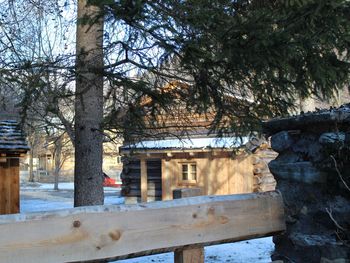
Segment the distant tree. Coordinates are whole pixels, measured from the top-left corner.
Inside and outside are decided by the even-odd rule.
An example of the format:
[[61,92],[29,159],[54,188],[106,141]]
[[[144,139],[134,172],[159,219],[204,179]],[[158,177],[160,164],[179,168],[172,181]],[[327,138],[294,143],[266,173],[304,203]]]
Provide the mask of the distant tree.
[[49,137],[51,140],[50,145],[50,149],[53,157],[54,167],[53,171],[54,181],[54,190],[59,190],[59,179],[61,170],[64,164],[67,160],[69,158],[72,156],[72,148],[70,144],[71,141],[69,139],[68,140],[65,132],[56,131],[56,133],[55,133]]
[[41,145],[40,144],[40,138],[42,135],[40,134],[40,130],[34,129],[34,128],[29,126],[29,127],[26,128],[28,141],[28,146],[30,147],[29,154],[29,172],[28,181],[30,182],[34,182],[34,158],[37,157],[37,153],[38,149]]

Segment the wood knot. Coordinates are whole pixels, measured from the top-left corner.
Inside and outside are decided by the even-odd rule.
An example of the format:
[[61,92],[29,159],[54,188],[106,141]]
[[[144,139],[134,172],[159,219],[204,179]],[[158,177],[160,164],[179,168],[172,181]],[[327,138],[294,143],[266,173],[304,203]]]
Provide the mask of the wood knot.
[[116,230],[109,232],[109,236],[112,240],[117,241],[121,238],[121,234],[120,231]]
[[229,218],[225,216],[220,216],[219,221],[221,224],[225,224],[229,222]]
[[209,215],[215,214],[215,208],[214,207],[210,207],[208,210],[208,214],[211,214]]
[[78,220],[77,220],[73,222],[73,227],[78,228],[81,226],[81,222]]

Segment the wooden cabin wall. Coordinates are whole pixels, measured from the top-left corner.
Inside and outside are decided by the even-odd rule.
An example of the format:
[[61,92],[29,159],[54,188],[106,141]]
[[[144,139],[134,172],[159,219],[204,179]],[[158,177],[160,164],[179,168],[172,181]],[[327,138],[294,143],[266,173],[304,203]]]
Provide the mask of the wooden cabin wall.
[[[276,153],[266,146],[258,148],[254,153],[237,155],[233,158],[229,152],[200,152],[191,157],[188,153],[176,153],[169,156],[165,153],[156,155],[158,159],[153,159],[147,160],[148,201],[159,200],[168,200],[172,199],[172,193],[174,189],[195,187],[201,189],[203,195],[222,195],[270,191],[275,189],[276,183],[273,176],[270,172],[267,165],[269,161],[275,158]],[[126,202],[131,203],[139,202],[141,197],[140,160],[136,158],[129,157],[124,159],[124,168],[121,176],[123,184],[122,189],[122,195],[126,197]],[[181,180],[183,163],[196,163],[197,169],[197,182],[185,182]],[[142,158],[147,158],[145,153]]]
[[[140,171],[141,173],[140,164],[140,160],[132,158],[123,158],[123,169],[121,175],[122,185],[122,195],[127,198],[126,202],[132,203],[140,201],[141,197],[141,182]],[[162,196],[161,167],[161,159],[151,159],[147,161],[147,173],[148,195],[148,200],[151,201],[161,200]]]
[[[248,193],[253,192],[253,168],[251,156],[245,156],[235,159],[227,157],[215,158],[199,158],[162,160],[162,178],[163,200],[168,200],[172,199],[172,191],[177,188],[185,188],[198,187],[202,189],[202,195],[220,195],[231,194]],[[196,163],[197,167],[197,184],[185,183],[181,181],[182,171],[181,163]]]
[[20,208],[19,187],[19,158],[3,158],[0,162],[0,214],[6,214],[19,213]]

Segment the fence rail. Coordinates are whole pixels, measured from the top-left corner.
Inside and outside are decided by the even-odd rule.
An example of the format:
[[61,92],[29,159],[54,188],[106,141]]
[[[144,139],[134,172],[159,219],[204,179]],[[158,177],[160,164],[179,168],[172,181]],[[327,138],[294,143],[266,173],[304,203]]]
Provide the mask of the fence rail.
[[11,263],[24,262],[28,263],[53,262],[75,262],[106,259],[119,259],[171,251],[176,249],[202,246],[229,242],[273,235],[285,229],[282,198],[278,192],[220,196],[201,196],[168,201],[118,206],[98,206],[77,208],[52,212],[21,214],[0,216],[0,261]]

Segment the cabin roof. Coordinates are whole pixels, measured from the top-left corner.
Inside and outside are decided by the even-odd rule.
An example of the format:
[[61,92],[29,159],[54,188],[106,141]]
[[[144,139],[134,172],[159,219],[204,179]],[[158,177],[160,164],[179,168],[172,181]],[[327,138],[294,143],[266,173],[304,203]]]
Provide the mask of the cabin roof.
[[10,120],[3,120],[5,121],[0,121],[0,152],[26,152],[29,150],[29,146],[28,146],[23,133],[19,125],[16,121]]
[[292,116],[284,118],[277,118],[263,123],[264,133],[270,135],[285,130],[309,129],[316,126],[322,125],[329,127],[324,124],[330,124],[343,125],[341,124],[350,125],[350,103],[342,105],[338,108],[331,107],[330,109],[319,109],[312,112],[302,113],[299,115]]
[[147,140],[136,143],[125,145],[120,148],[121,151],[144,150],[194,150],[217,149],[229,149],[238,148],[244,145],[249,141],[249,137],[220,137],[222,138],[215,137],[213,138],[207,137],[205,138],[191,138],[181,139],[177,138],[173,139],[153,140]]

